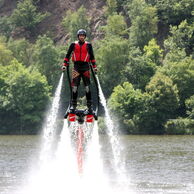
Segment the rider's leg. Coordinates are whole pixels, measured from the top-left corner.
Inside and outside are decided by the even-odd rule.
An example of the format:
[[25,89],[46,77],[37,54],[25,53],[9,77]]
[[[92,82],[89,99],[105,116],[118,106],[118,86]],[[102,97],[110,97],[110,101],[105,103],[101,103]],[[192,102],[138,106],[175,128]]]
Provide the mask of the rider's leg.
[[78,86],[72,86],[72,93],[71,106],[73,109],[76,109],[77,105],[78,89]]
[[87,105],[88,109],[92,109],[92,98],[91,93],[90,86],[85,86],[85,90],[86,94]]
[[88,110],[91,111],[93,110],[92,103],[92,97],[90,87],[90,71],[86,71],[82,74],[84,75],[82,76],[85,87],[85,91],[87,103]]
[[79,72],[74,69],[73,68],[72,77],[72,94],[71,105],[71,109],[75,110],[77,106],[78,89],[78,88],[80,84],[81,76]]

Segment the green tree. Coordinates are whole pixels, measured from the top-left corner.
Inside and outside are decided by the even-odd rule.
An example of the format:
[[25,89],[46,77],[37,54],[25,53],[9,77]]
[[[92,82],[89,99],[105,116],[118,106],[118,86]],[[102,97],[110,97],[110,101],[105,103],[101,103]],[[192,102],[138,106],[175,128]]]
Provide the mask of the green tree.
[[175,25],[177,25],[182,21],[186,19],[192,19],[193,16],[192,13],[194,9],[194,1],[192,0],[159,0],[161,1],[155,0],[145,0],[149,3],[156,7],[158,11],[158,15],[160,19],[164,23]]
[[146,1],[144,0],[133,0],[132,3],[128,3],[127,5],[128,7],[128,11],[129,17],[131,20],[131,24],[129,36],[130,36],[130,40],[133,45],[142,49],[143,49],[144,45],[146,45],[153,37],[157,32],[158,31],[157,26],[158,19],[157,16],[157,11],[155,7],[150,6],[144,2]]
[[34,64],[33,66],[34,68],[39,70],[42,74],[46,76],[49,84],[51,85],[55,85],[59,71],[60,68],[58,64],[59,64],[59,55],[57,48],[55,47],[53,42],[52,39],[45,35],[43,36],[39,36],[35,44],[33,56],[33,60]]
[[34,5],[39,5],[37,4],[41,3],[41,0],[32,0],[32,1]]
[[169,52],[166,54],[164,59],[163,62],[164,65],[168,65],[170,63],[177,63],[181,61],[185,60],[185,58],[187,58],[185,50],[178,48],[176,49],[174,49]]
[[109,96],[112,92],[113,88],[117,85],[121,83],[124,78],[122,74],[122,72],[124,69],[127,63],[128,57],[128,44],[126,40],[116,36],[110,36],[112,37],[108,37],[103,40],[99,42],[98,47],[96,51],[96,57],[98,64],[99,72],[99,76],[106,95]]
[[124,73],[124,77],[126,77],[126,80],[133,84],[134,87],[137,88],[141,89],[144,91],[147,84],[150,80],[150,79],[154,74],[157,69],[157,65],[158,66],[162,64],[162,52],[163,52],[157,44],[155,39],[152,39],[144,48],[144,54],[139,48],[131,47],[129,50],[129,61],[125,69]]
[[146,91],[143,96],[142,105],[137,112],[133,116],[132,122],[136,129],[137,134],[138,133],[149,134],[165,134],[164,125],[168,119],[173,118],[174,118],[174,113],[177,108],[178,108],[179,104],[178,91],[176,87],[173,83],[171,79],[163,74],[157,73],[158,74],[154,75],[150,82],[147,86]]
[[3,16],[5,17],[1,17],[0,20],[0,33],[7,38],[7,41],[11,35],[11,33],[13,29],[13,28],[10,18],[7,16]]
[[167,121],[165,125],[165,131],[167,134],[171,134],[175,135],[173,134],[181,135],[190,134],[194,134],[194,121],[193,119],[185,118],[179,118],[177,119],[172,119]]
[[134,89],[132,84],[128,82],[125,82],[121,85],[119,85],[115,87],[113,92],[108,102],[110,108],[112,113],[117,116],[117,117],[121,124],[123,123],[125,128],[127,129],[129,133],[136,133],[138,132],[135,126],[132,125],[133,121],[133,116],[138,113],[140,109],[142,109],[144,102],[144,97],[140,90],[136,90]]
[[33,61],[32,60],[32,56],[34,51],[33,49],[33,45],[25,39],[20,39],[16,40],[10,39],[8,43],[7,42],[7,47],[12,51],[14,58],[16,58],[18,61],[19,62],[26,66],[30,66],[31,65]]
[[145,90],[145,87],[150,80],[150,79],[154,74],[156,70],[156,66],[158,66],[153,62],[151,61],[150,57],[147,57],[144,53],[143,55],[142,51],[138,48],[131,47],[129,51],[128,62],[123,72],[123,77],[124,77],[126,81],[128,81],[133,84],[134,87],[140,89]]
[[167,134],[194,134],[194,95],[185,101],[187,117],[183,118],[179,117],[175,119],[171,119],[166,122],[165,126],[165,130]]
[[71,41],[75,41],[73,40],[77,39],[77,31],[80,29],[85,29],[87,31],[87,35],[90,40],[91,35],[90,26],[89,28],[90,20],[90,19],[88,15],[87,14],[86,9],[82,6],[76,11],[78,12],[73,12],[69,10],[67,12],[66,16],[63,18],[62,23],[63,27],[64,27],[66,32],[70,33],[70,35]]
[[178,61],[172,62],[174,61],[167,61],[166,63],[159,71],[168,76],[172,79],[173,83],[176,84],[179,92],[180,101],[183,114],[185,111],[185,106],[184,104],[185,100],[194,94],[194,87],[193,89],[194,83],[194,61],[191,57],[187,57],[183,59]]
[[148,45],[145,46],[143,50],[144,50],[144,54],[146,58],[150,60],[150,62],[156,64],[158,66],[162,64],[162,58],[163,50],[159,48],[161,47],[158,45],[157,44],[155,39],[153,39],[149,41]]
[[153,77],[150,82],[146,87],[146,91],[150,97],[148,99],[146,103],[145,102],[146,106],[145,110],[141,111],[138,116],[139,120],[135,121],[139,124],[139,128],[145,128],[147,132],[152,133],[164,133],[164,125],[168,119],[171,119],[175,117],[174,112],[178,109],[179,105],[179,101],[178,90],[176,86],[170,78],[160,73],[156,73]]
[[[3,125],[7,127],[7,133],[33,133],[37,132],[37,125],[41,122],[43,118],[43,114],[49,99],[49,91],[50,89],[46,80],[44,76],[41,76],[41,74],[35,71],[31,72],[15,60],[13,60],[11,64],[7,66],[1,67],[0,74],[0,86],[1,84],[0,93],[0,110],[1,120],[0,118],[1,123],[4,122]],[[11,122],[7,122],[11,119],[9,118],[10,112],[12,117]],[[14,120],[15,125],[11,126]]]
[[119,10],[125,7],[126,4],[131,2],[133,0],[116,0],[117,4],[117,6]]
[[178,108],[179,104],[178,91],[176,87],[173,83],[171,79],[163,74],[157,73],[152,79],[146,88],[146,92],[142,94],[141,90],[135,90],[130,82],[126,82],[122,85],[115,87],[113,92],[109,100],[109,105],[113,114],[116,115],[120,123],[127,129],[129,133],[142,134],[164,134],[164,125],[169,118],[174,118],[174,111]]
[[25,0],[23,1],[19,1],[16,8],[11,16],[12,23],[17,27],[21,27],[28,31],[29,31],[32,33],[34,33],[35,28],[37,25],[38,24],[48,16],[48,13],[41,14],[41,13],[37,11],[37,8],[34,4],[33,6],[32,0]]
[[0,65],[9,65],[11,61],[12,59],[13,61],[13,54],[7,47],[4,39],[2,38],[4,37],[0,37]]
[[170,33],[171,35],[166,39],[164,43],[166,51],[171,52],[175,51],[175,53],[177,49],[184,50],[187,54],[188,55],[192,54],[194,45],[194,23],[190,25],[188,23],[186,20],[184,20],[177,26],[171,26],[170,29]]
[[152,101],[154,107],[157,107],[158,114],[161,114],[161,121],[163,117],[168,118],[172,117],[175,110],[178,108],[179,104],[179,99],[177,86],[173,84],[173,81],[168,77],[160,73],[156,73],[149,83],[146,87],[146,92],[152,97],[153,103]]
[[106,36],[117,35],[119,36],[126,35],[127,25],[123,16],[121,15],[113,14],[115,15],[110,15],[107,20],[107,25],[102,27],[102,28],[105,32]]
[[187,99],[185,103],[186,105],[187,110],[187,114],[190,119],[194,119],[194,95],[193,95],[188,99]]
[[106,6],[107,4],[106,9],[107,16],[108,15],[115,15],[113,14],[117,13],[117,0],[106,0]]

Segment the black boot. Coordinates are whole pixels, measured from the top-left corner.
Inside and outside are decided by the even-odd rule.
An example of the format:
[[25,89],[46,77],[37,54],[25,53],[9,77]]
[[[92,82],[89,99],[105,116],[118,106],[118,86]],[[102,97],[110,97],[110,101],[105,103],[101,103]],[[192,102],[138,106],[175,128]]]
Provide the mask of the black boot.
[[91,99],[90,101],[87,101],[88,112],[89,114],[93,114],[93,107]]
[[70,113],[73,113],[74,115],[77,105],[77,101],[73,100],[72,99],[70,106]]
[[70,107],[70,112],[74,114],[77,106],[77,102],[78,92],[78,86],[73,86],[72,89],[72,97]]

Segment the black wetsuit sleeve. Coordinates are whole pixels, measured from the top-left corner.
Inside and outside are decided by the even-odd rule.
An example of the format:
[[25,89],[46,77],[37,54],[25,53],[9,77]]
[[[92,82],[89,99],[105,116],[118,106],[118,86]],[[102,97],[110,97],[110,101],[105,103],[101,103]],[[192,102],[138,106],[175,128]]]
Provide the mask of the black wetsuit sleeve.
[[96,61],[94,56],[92,44],[90,43],[88,43],[88,52],[90,56],[90,59],[93,64],[95,64]]
[[65,58],[64,61],[65,63],[67,61],[68,62],[74,49],[75,43],[71,43],[70,47],[69,48]]

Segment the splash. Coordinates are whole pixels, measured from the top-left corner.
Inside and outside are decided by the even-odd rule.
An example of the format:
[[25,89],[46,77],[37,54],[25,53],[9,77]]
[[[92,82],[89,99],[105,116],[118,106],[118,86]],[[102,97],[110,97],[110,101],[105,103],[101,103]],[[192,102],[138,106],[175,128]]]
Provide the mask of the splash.
[[[48,111],[47,110],[47,114],[44,125],[43,124],[42,142],[39,161],[37,158],[36,165],[33,164],[33,166],[31,170],[31,172],[29,172],[29,177],[25,178],[27,179],[23,188],[19,193],[25,194],[44,193],[49,193],[49,192],[54,190],[55,186],[55,182],[53,182],[51,177],[53,177],[56,175],[54,169],[54,163],[53,158],[52,147],[54,139],[55,126],[57,118],[57,114],[59,109],[60,98],[63,80],[63,73],[61,76],[57,87],[50,107]],[[52,186],[48,192],[47,191],[48,186],[46,185],[52,185]]]
[[98,78],[97,79],[99,90],[100,99],[105,111],[105,121],[108,131],[108,136],[109,136],[112,149],[113,153],[114,160],[114,167],[118,174],[122,173],[120,172],[121,168],[120,163],[121,162],[120,160],[121,158],[120,151],[119,147],[121,147],[121,145],[119,141],[116,128],[115,128],[112,120],[108,109],[107,106],[106,100],[104,95]]
[[100,148],[101,148],[99,140],[98,127],[97,122],[94,123],[94,129],[93,127],[91,138],[89,142],[88,141],[87,155],[87,159],[85,162],[84,175],[83,179],[84,187],[88,188],[87,189],[87,192],[88,194],[92,192],[93,193],[111,193],[108,185],[108,181],[106,176],[103,171],[103,164],[100,152]]
[[[109,178],[104,172],[103,167],[103,158],[101,158],[101,147],[99,139],[100,139],[98,132],[98,125],[95,120],[94,125],[88,125],[84,123],[83,125],[74,124],[69,126],[68,120],[64,120],[64,122],[60,137],[57,137],[55,133],[54,134],[57,115],[59,107],[60,96],[62,85],[63,75],[60,80],[53,99],[51,108],[48,112],[46,122],[44,126],[42,135],[43,139],[42,148],[40,154],[41,161],[37,169],[33,169],[32,173],[29,174],[29,184],[24,188],[24,192],[19,192],[19,194],[40,194],[44,193],[51,194],[55,193],[60,194],[69,193],[74,194],[107,193],[124,193],[123,191],[111,189]],[[101,101],[105,109],[106,119],[106,123],[108,127],[108,135],[109,135],[114,157],[113,160],[116,169],[118,169],[120,158],[119,142],[116,135],[115,136],[114,126],[107,108],[105,98],[100,86],[100,93]],[[82,127],[86,140],[86,144],[84,146],[83,169],[81,176],[78,170],[78,166],[74,141],[72,134],[76,134],[75,131],[80,127]],[[51,150],[53,141],[55,141],[58,140],[54,151]]]
[[116,193],[120,193],[120,192],[124,193],[128,193],[130,189],[130,193],[134,193],[134,190],[133,192],[132,188],[125,190],[123,186],[129,184],[130,181],[123,172],[125,172],[126,166],[126,160],[124,155],[121,155],[122,150],[123,148],[122,143],[119,138],[118,133],[118,129],[116,125],[113,122],[107,106],[106,100],[101,87],[98,77],[97,76],[97,81],[99,90],[100,100],[102,105],[103,105],[105,112],[105,123],[107,127],[107,132],[109,139],[110,144],[112,149],[113,157],[112,165],[116,174],[117,189],[119,189],[120,190],[114,192]]
[[50,137],[53,136],[54,131],[55,129],[54,127],[56,120],[59,107],[60,98],[63,78],[63,74],[62,74],[60,79],[56,90],[55,93],[50,109],[47,114],[46,121],[43,128],[43,136],[45,139]]
[[59,81],[57,88],[55,92],[54,99],[53,97],[52,103],[49,110],[48,110],[45,123],[43,127],[43,132],[42,147],[40,157],[41,161],[45,163],[49,158],[47,157],[50,157],[50,153],[54,135],[56,121],[57,119],[57,115],[59,108],[60,98],[62,86],[63,80],[63,74],[62,74]]

